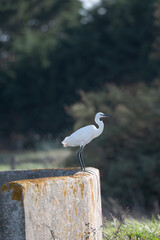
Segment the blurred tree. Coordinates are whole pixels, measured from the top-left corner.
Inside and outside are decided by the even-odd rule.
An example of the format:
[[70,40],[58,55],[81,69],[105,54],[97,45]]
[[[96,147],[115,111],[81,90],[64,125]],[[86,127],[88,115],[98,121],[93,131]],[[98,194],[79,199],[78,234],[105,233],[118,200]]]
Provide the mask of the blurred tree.
[[71,106],[68,110],[71,115],[75,120],[75,129],[91,123],[96,113],[100,111],[113,116],[113,119],[109,119],[105,121],[105,128],[103,133],[100,137],[96,139],[90,144],[86,146],[86,150],[84,152],[87,166],[94,166],[100,168],[102,177],[102,188],[104,197],[110,196],[120,201],[122,205],[129,204],[143,208],[153,208],[154,203],[160,199],[160,194],[159,190],[160,186],[160,164],[159,160],[160,156],[160,84],[158,83],[148,86],[144,84],[140,83],[135,85],[120,88],[114,85],[105,86],[102,90],[97,92],[81,93],[81,101]]
[[[46,40],[50,41],[52,45],[57,40],[57,36],[63,32],[64,28],[68,27],[75,26],[77,21],[77,13],[80,6],[80,2],[71,0],[67,1],[61,0],[59,1],[55,0],[51,1],[49,0],[43,1],[31,0],[27,1],[27,2],[23,0],[19,1],[19,0],[14,1],[10,0],[8,1],[0,0],[0,34],[1,50],[5,49],[4,50],[8,53],[8,60],[11,60],[11,53],[15,55],[17,61],[17,50],[22,51],[25,53],[30,52],[40,40]],[[3,58],[3,51],[1,52],[1,58]],[[24,44],[27,45],[24,48]],[[15,60],[14,56],[12,60]]]
[[160,67],[159,69],[160,63],[160,1],[156,1],[154,7],[155,5],[154,16],[154,37],[153,48],[153,52],[151,53],[151,57],[154,61],[155,68],[157,68],[157,76],[159,79],[160,75]]
[[[51,74],[48,74],[48,69],[51,65],[51,69],[56,67],[50,58],[51,52],[53,53],[57,44],[65,35],[65,29],[75,27],[78,23],[78,11],[81,5],[79,1],[70,0],[68,1],[60,0],[49,1],[51,0],[41,1],[34,0],[24,1],[14,1],[10,0],[8,1],[0,0],[0,76],[0,93],[1,99],[0,108],[1,112],[0,125],[0,134],[7,135],[13,132],[32,132],[47,133],[48,131],[59,132],[62,124],[61,120],[57,119],[64,113],[64,107],[60,104],[62,100],[60,96],[56,94],[59,79],[55,79]],[[63,125],[66,121],[63,119]]]
[[155,0],[135,0],[131,1],[127,0],[121,0],[117,1],[102,1],[101,5],[87,12],[84,8],[80,11],[81,15],[81,21],[82,25],[78,28],[72,30],[72,39],[64,39],[60,44],[59,50],[64,48],[64,54],[57,58],[57,62],[61,61],[65,62],[65,68],[62,74],[71,79],[76,79],[76,84],[82,89],[88,90],[92,88],[102,87],[104,82],[114,82],[118,84],[142,81],[152,81],[155,76],[155,71],[152,60],[150,56],[154,39],[154,18],[153,16]]
[[82,8],[79,1],[72,0],[66,1],[62,0],[46,1],[29,0],[27,2],[23,0],[9,1],[0,0],[0,92],[1,98],[0,107],[1,111],[0,126],[0,134],[8,135],[12,132],[21,132],[25,133],[34,132],[44,134],[50,132],[56,136],[61,132],[70,126],[71,120],[65,112],[64,107],[78,100],[78,91],[81,89],[88,91],[92,89],[99,89],[106,82],[114,82],[117,84],[138,82],[142,80],[150,82],[154,79],[158,66],[150,57],[155,36],[154,21],[153,13],[155,9],[154,4],[156,0],[137,0],[101,1],[100,5],[89,11]]

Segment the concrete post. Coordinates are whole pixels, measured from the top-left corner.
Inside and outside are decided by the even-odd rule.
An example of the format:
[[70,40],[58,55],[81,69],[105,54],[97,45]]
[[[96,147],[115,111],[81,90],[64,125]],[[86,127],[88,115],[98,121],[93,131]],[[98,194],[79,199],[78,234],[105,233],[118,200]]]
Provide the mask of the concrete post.
[[[100,182],[99,173],[98,169],[92,168],[87,168],[87,172],[82,172],[77,169],[53,169],[21,171],[16,171],[0,172],[0,181],[1,189],[0,208],[1,212],[0,217],[0,240],[84,240],[102,240],[102,218],[101,205]],[[10,181],[5,180],[10,179]]]

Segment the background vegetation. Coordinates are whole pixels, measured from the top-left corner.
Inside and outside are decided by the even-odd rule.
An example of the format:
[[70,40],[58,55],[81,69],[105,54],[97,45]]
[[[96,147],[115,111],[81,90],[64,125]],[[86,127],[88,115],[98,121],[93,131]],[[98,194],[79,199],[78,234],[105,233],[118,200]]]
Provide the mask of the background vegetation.
[[[59,142],[72,130],[92,122],[96,112],[101,111],[113,115],[113,119],[105,122],[105,133],[86,147],[85,156],[87,165],[91,165],[100,168],[102,175],[102,192],[105,199],[115,199],[123,205],[128,204],[144,213],[146,210],[159,211],[160,165],[160,41],[160,0],[103,0],[97,5],[90,9],[85,9],[79,0],[51,0],[40,1],[34,0],[8,1],[0,0],[0,143],[1,155],[0,160],[2,165],[8,163],[4,155],[4,151],[23,151],[27,149],[37,150],[42,138],[54,143]],[[75,157],[70,157],[68,164],[74,164],[71,160],[76,161]],[[55,149],[59,148],[60,144],[50,147]],[[52,166],[59,166],[57,162]]]
[[111,114],[114,118],[105,121],[105,129],[102,136],[96,139],[86,147],[87,151],[86,157],[91,162],[87,161],[89,165],[93,165],[100,168],[101,170],[103,184],[102,185],[104,197],[108,197],[108,191],[113,198],[121,200],[121,204],[128,204],[142,211],[147,208],[152,208],[157,204],[157,200],[160,198],[159,191],[160,178],[159,174],[160,170],[160,151],[159,153],[160,145],[159,141],[160,137],[160,84],[154,82],[152,85],[148,86],[142,83],[126,86],[118,87],[112,84],[108,84],[101,90],[97,92],[81,93],[82,97],[81,101],[71,106],[70,113],[75,120],[75,129],[80,127],[93,121],[93,117],[98,110]]
[[104,229],[103,234],[104,240],[115,240],[113,239],[120,240],[138,240],[136,239],[143,240],[158,240],[160,237],[159,224],[160,224],[159,220],[152,218],[152,220],[150,221],[148,220],[138,221],[134,219],[128,219],[121,225],[115,218],[113,222],[105,221],[104,226],[105,226]]

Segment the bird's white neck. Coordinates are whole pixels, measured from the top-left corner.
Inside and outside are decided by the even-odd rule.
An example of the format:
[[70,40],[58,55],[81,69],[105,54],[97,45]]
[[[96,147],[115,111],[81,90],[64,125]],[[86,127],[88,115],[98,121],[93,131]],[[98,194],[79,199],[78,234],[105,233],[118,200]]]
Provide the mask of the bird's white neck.
[[96,135],[98,136],[102,133],[104,129],[104,125],[103,120],[102,122],[99,118],[95,118],[95,121],[98,126],[97,130],[97,134]]

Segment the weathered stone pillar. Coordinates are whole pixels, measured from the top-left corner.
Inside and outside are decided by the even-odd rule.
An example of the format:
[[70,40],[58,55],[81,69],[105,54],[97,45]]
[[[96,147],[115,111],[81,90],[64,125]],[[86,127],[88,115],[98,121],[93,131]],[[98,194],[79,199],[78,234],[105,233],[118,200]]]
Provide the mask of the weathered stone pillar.
[[99,173],[98,169],[92,168],[87,168],[87,172],[82,172],[77,169],[54,169],[19,171],[0,172],[1,197],[0,200],[0,240],[72,240],[81,240],[85,239],[102,240],[102,218],[101,205],[100,182]]

